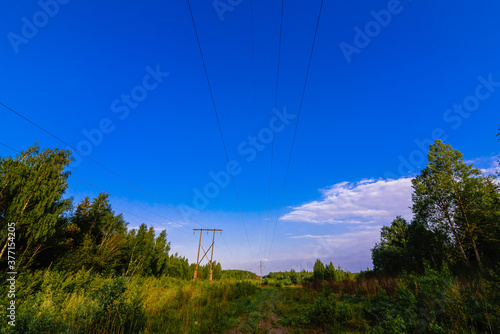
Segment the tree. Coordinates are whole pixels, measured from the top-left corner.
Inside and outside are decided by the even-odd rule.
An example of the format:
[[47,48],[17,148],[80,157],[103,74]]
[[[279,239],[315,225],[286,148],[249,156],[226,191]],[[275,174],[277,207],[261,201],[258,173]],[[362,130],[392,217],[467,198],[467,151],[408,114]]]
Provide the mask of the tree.
[[410,272],[424,273],[427,265],[437,270],[441,268],[444,263],[449,263],[451,259],[455,256],[455,249],[448,243],[449,237],[440,230],[431,230],[427,228],[427,223],[421,220],[415,219],[414,218],[408,227],[408,242],[406,246],[406,256],[404,264],[404,269]]
[[186,279],[193,278],[190,275],[190,271],[189,264],[188,260],[184,257],[180,257],[176,252],[174,255],[170,255],[167,266],[166,271],[166,275],[169,276],[179,278]]
[[321,261],[320,259],[317,259],[313,267],[313,278],[316,280],[323,280],[325,276],[325,267]]
[[167,235],[166,230],[162,230],[156,239],[154,248],[156,261],[154,269],[154,275],[158,277],[163,274],[166,273],[169,257],[170,246],[170,242],[167,242]]
[[65,227],[66,237],[67,253],[58,265],[59,269],[68,270],[77,270],[83,267],[101,272],[121,271],[125,264],[126,230],[127,223],[124,220],[122,214],[116,215],[112,209],[108,199],[109,195],[101,193],[91,201],[88,197],[84,198],[77,207],[74,214]]
[[325,266],[325,279],[331,281],[337,280],[336,270],[332,262],[329,263],[329,264]]
[[372,258],[374,270],[382,271],[388,274],[392,275],[400,273],[406,266],[408,255],[408,222],[400,216],[397,216],[393,221],[390,226],[383,226],[381,229],[381,237],[380,242],[376,244],[372,251]]
[[290,271],[290,275],[289,273],[291,283],[294,285],[298,283],[298,276],[295,270],[292,268]]
[[62,199],[62,194],[66,191],[69,172],[63,170],[70,164],[70,151],[57,149],[46,149],[42,151],[36,144],[14,157],[0,158],[0,224],[3,246],[0,252],[0,259],[2,258],[13,235],[8,235],[7,230],[8,223],[14,223],[16,232],[15,237],[18,250],[24,249],[24,254],[30,246],[35,245],[32,257],[41,251],[45,241],[56,232],[56,226],[64,211],[68,209],[71,201]]
[[128,241],[128,245],[129,261],[128,268],[126,273],[130,275],[136,274],[143,275],[153,275],[153,269],[156,264],[155,257],[156,259],[155,248],[155,234],[153,226],[148,229],[148,226],[142,223],[137,231],[135,229],[130,232],[131,236]]
[[494,192],[488,190],[493,182],[491,178],[482,176],[481,172],[471,164],[464,163],[462,154],[437,139],[430,147],[430,151],[428,155],[428,164],[412,182],[414,190],[412,197],[413,203],[412,209],[416,219],[425,222],[428,227],[449,238],[449,243],[457,247],[467,267],[471,267],[470,258],[474,257],[479,268],[483,267],[480,252],[476,242],[480,231],[483,229],[485,194],[492,196]]

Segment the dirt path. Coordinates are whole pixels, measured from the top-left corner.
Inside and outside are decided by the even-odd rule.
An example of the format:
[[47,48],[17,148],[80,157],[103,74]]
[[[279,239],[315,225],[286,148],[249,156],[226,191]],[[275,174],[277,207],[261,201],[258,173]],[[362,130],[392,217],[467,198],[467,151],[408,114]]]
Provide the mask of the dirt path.
[[288,330],[280,324],[280,320],[274,312],[275,306],[279,301],[279,291],[276,289],[262,289],[256,297],[255,301],[250,306],[251,311],[239,318],[240,324],[229,331],[228,334],[248,333],[289,334]]

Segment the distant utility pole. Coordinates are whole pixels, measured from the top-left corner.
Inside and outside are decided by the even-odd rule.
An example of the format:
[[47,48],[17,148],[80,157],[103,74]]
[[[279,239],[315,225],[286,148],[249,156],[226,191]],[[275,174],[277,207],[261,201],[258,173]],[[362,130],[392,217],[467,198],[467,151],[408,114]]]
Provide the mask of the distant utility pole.
[[[196,281],[199,264],[202,262],[206,255],[208,261],[210,265],[210,276],[209,280],[211,283],[213,274],[213,268],[212,264],[213,260],[213,253],[215,236],[215,232],[218,231],[222,232],[222,230],[220,229],[206,229],[200,228],[202,229],[193,229],[193,233],[195,233],[195,231],[200,231],[199,247],[198,248],[197,262],[194,274],[193,283]],[[213,231],[213,238],[211,246],[205,251],[205,250],[202,245],[201,240],[203,232],[203,231],[207,231],[207,235],[209,231]],[[204,253],[203,258],[202,256],[201,261],[199,257],[200,253],[200,248],[203,249]],[[207,254],[211,249],[211,256],[209,260]]]
[[260,260],[260,281],[262,285],[262,260]]

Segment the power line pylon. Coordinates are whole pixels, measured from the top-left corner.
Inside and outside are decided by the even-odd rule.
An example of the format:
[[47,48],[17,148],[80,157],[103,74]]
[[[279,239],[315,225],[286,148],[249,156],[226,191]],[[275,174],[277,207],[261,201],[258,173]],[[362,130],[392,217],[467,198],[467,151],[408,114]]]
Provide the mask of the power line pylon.
[[[213,281],[212,280],[213,272],[213,268],[212,264],[213,260],[213,253],[215,236],[215,232],[218,231],[222,232],[222,230],[220,229],[205,229],[202,228],[198,229],[193,229],[194,234],[195,232],[196,231],[200,231],[199,247],[198,248],[197,262],[194,274],[193,283],[196,281],[199,264],[202,262],[206,255],[208,261],[210,265],[210,275],[209,282]],[[211,246],[205,251],[203,247],[201,242],[203,231],[207,231],[207,233],[212,230],[213,234],[213,238]],[[200,253],[200,248],[203,249],[204,254],[200,261],[199,257]],[[211,249],[211,256],[209,260],[207,254]]]

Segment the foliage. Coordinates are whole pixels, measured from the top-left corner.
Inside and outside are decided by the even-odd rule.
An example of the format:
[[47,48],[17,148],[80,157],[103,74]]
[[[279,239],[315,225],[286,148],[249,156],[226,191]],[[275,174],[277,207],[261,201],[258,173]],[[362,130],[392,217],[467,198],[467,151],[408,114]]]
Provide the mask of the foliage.
[[325,277],[325,267],[321,261],[320,259],[317,259],[313,267],[313,278],[316,280],[323,280]]
[[61,223],[63,211],[69,209],[70,201],[62,199],[62,194],[66,191],[69,172],[63,171],[70,162],[70,151],[55,149],[42,150],[37,144],[14,157],[0,157],[0,214],[1,244],[0,259],[4,260],[3,256],[9,241],[7,231],[8,223],[14,223],[17,232],[14,237],[18,253],[26,256],[17,260],[19,262],[28,262],[45,248],[50,246],[48,239],[56,233],[57,226]]
[[221,281],[210,284],[206,282],[198,282],[194,285],[189,281],[166,277],[157,278],[136,276],[132,278],[120,277],[106,277],[81,270],[75,275],[49,270],[19,276],[20,291],[25,291],[17,297],[18,307],[16,311],[16,328],[11,328],[6,324],[5,307],[0,312],[0,323],[4,332],[23,333],[108,333],[123,332],[218,333],[228,329],[233,323],[233,319],[245,309],[239,304],[246,305],[246,300],[258,291],[256,285],[246,282]]
[[[198,268],[198,281],[191,283],[196,266],[177,254],[171,254],[166,230],[156,233],[154,227],[143,224],[129,231],[123,217],[112,210],[107,194],[101,193],[95,199],[85,198],[73,209],[72,199],[63,199],[69,173],[64,171],[70,160],[68,151],[53,149],[42,150],[36,145],[16,157],[0,158],[0,227],[6,236],[7,223],[14,222],[19,233],[16,237],[19,275],[16,282],[16,327],[7,327],[6,307],[0,308],[0,323],[3,332],[26,333],[113,333],[118,332],[221,333],[236,325],[241,316],[248,320],[241,330],[257,332],[270,307],[283,319],[281,323],[299,332],[303,329],[321,329],[329,332],[406,333],[493,333],[500,332],[500,213],[500,194],[495,176],[485,176],[471,164],[466,164],[461,153],[438,140],[430,148],[427,166],[413,180],[413,220],[407,221],[398,215],[389,226],[382,227],[380,240],[372,250],[373,269],[354,274],[335,267],[331,261],[325,265],[318,258],[311,272],[293,270],[267,274],[260,289],[254,273],[234,270],[223,271],[220,263],[213,262],[213,283],[209,284],[210,266],[206,264]],[[8,286],[4,277],[0,277],[4,283],[1,287],[4,301]],[[1,240],[4,251],[9,240]],[[6,263],[0,253],[0,264]],[[274,305],[263,304],[267,300]]]
[[481,259],[485,256],[490,257],[494,254],[483,253],[486,247],[478,244],[479,237],[483,236],[482,242],[484,246],[493,241],[486,231],[498,231],[500,218],[498,206],[500,195],[492,177],[482,176],[481,171],[470,164],[463,163],[463,154],[438,140],[430,146],[427,167],[412,181],[414,192],[412,196],[413,204],[412,209],[415,215],[415,220],[423,222],[428,229],[442,236],[441,242],[452,254],[454,250],[466,266],[471,269],[471,259],[475,259],[475,266],[482,270],[483,264]]
[[375,270],[391,275],[398,275],[405,271],[423,274],[426,264],[437,270],[446,264],[457,273],[466,272],[468,275],[481,272],[488,268],[495,268],[495,261],[500,255],[500,195],[494,176],[482,176],[481,171],[470,164],[464,163],[462,153],[438,140],[430,146],[427,166],[412,181],[414,192],[412,196],[414,218],[410,223],[398,216],[389,227],[384,226],[381,230],[381,239],[372,250],[372,258]]

